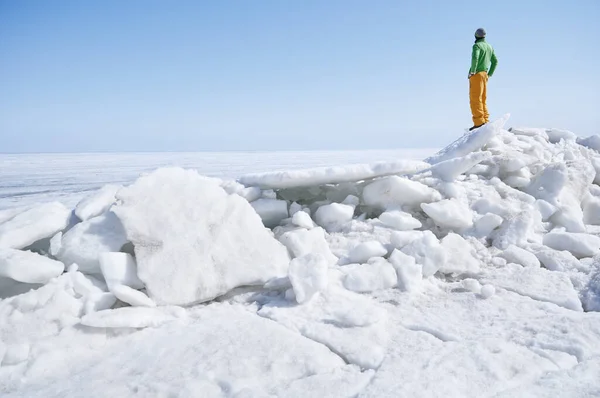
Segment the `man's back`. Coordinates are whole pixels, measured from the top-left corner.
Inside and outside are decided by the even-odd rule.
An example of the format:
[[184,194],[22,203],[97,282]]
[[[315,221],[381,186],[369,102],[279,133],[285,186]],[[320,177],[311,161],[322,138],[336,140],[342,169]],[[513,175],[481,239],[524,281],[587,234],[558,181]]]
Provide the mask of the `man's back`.
[[497,59],[493,47],[483,39],[477,39],[473,47],[472,56],[471,73],[488,72],[490,78],[493,74],[497,64]]

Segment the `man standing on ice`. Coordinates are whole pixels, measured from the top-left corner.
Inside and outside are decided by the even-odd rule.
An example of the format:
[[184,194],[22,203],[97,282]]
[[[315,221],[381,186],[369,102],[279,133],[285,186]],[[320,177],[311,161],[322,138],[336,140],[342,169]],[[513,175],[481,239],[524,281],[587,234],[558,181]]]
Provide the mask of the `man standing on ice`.
[[491,45],[487,43],[485,39],[486,33],[483,28],[478,28],[475,33],[475,43],[472,49],[472,54],[471,65],[468,76],[470,84],[470,104],[474,126],[468,130],[473,130],[489,122],[489,114],[486,103],[487,95],[487,81],[493,74],[496,68],[498,61],[493,49]]

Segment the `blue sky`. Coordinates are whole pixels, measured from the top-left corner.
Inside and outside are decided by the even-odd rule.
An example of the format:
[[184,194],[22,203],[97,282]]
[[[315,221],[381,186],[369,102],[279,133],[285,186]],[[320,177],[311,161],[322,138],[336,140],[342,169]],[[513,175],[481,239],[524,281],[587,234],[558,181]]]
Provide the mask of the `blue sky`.
[[600,1],[442,1],[329,0],[185,1],[132,0],[74,1],[0,0],[0,152],[283,150],[436,147],[445,145],[471,126],[467,76],[474,29],[484,26],[499,58],[499,66],[489,85],[489,107],[493,118],[512,113],[509,124],[566,128],[584,136],[600,133]]

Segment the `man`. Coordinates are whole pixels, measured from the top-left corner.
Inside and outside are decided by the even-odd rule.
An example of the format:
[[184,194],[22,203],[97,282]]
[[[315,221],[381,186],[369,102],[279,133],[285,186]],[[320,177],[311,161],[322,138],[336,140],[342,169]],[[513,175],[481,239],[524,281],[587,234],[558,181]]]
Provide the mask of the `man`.
[[478,28],[475,33],[475,43],[472,49],[472,54],[471,65],[468,76],[470,84],[470,104],[474,126],[469,129],[470,131],[480,127],[489,122],[489,115],[486,102],[487,96],[487,84],[488,78],[492,76],[496,68],[498,61],[493,49],[485,40],[486,32],[483,28]]

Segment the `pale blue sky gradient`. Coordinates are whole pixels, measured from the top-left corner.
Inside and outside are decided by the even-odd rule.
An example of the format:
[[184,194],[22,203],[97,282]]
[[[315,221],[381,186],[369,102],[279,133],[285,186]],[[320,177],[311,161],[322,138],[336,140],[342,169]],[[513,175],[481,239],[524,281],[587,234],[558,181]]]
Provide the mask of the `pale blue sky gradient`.
[[0,0],[0,152],[276,150],[439,147],[453,140],[471,125],[467,76],[474,29],[484,26],[499,58],[499,66],[489,85],[489,107],[493,118],[511,112],[510,125],[567,128],[583,136],[600,133],[600,0],[555,1],[501,0],[492,1],[276,0],[173,1],[143,0],[118,1]]

